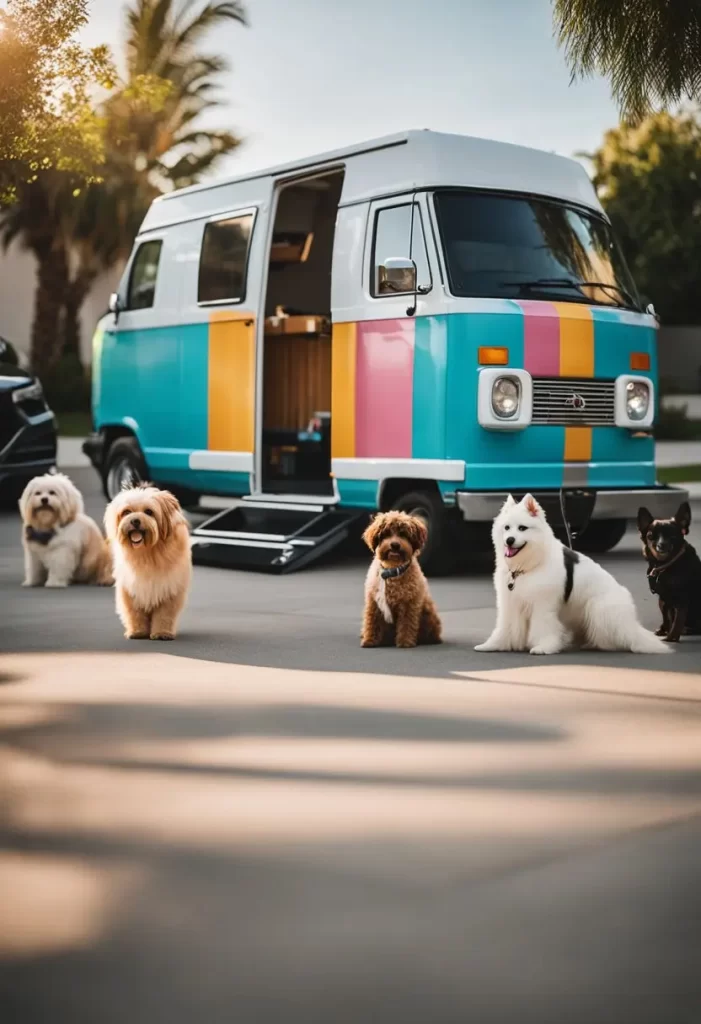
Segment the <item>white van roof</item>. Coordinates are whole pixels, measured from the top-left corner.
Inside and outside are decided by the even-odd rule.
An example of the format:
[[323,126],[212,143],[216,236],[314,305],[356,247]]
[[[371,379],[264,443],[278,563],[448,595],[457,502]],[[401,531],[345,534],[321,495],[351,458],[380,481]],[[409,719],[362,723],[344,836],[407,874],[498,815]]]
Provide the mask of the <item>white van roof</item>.
[[157,197],[147,215],[140,232],[153,230],[186,219],[222,212],[267,197],[270,178],[279,178],[338,164],[346,166],[341,206],[413,190],[452,187],[466,187],[500,191],[513,191],[556,198],[603,212],[592,183],[583,166],[574,160],[528,147],[465,136],[422,130],[412,130],[239,176],[214,180]]

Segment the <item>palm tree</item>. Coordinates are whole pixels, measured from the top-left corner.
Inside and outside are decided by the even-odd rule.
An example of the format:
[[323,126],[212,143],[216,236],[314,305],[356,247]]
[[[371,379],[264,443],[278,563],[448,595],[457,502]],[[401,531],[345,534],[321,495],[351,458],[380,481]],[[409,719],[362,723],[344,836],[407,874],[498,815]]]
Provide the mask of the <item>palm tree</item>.
[[201,52],[199,45],[206,34],[226,22],[245,24],[245,12],[238,0],[211,0],[203,5],[197,0],[134,0],[126,9],[126,84],[102,104],[106,142],[106,157],[100,181],[78,192],[68,175],[53,174],[23,188],[16,203],[5,212],[0,223],[0,238],[6,246],[16,238],[33,253],[39,262],[31,345],[31,361],[39,374],[53,370],[64,351],[78,352],[80,310],[96,278],[126,259],[139,226],[152,199],[160,192],[192,184],[240,144],[232,132],[204,130],[197,121],[204,112],[221,104],[215,92],[228,63],[224,57]]
[[614,97],[624,118],[636,123],[656,105],[675,105],[686,98],[698,100],[701,96],[701,4],[696,0],[553,0],[555,28],[559,44],[565,48],[566,58],[574,78],[599,73],[609,79]]
[[[126,41],[127,85],[105,104],[108,145],[103,181],[88,188],[78,208],[73,230],[75,271],[66,291],[61,349],[78,350],[80,310],[97,276],[126,259],[139,226],[152,199],[160,192],[191,185],[241,142],[229,131],[204,130],[196,124],[204,112],[221,104],[215,93],[221,76],[230,67],[225,57],[201,53],[198,45],[207,34],[227,21],[245,24],[245,11],[237,0],[211,0],[203,6],[195,0],[135,0],[126,10]],[[154,105],[134,94],[147,83],[167,85]]]

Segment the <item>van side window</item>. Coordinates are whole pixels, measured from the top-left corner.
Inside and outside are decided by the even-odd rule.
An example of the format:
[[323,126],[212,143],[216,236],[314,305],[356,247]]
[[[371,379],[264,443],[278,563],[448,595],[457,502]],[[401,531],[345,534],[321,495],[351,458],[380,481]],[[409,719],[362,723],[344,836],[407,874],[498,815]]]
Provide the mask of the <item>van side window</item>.
[[155,290],[162,245],[161,240],[151,240],[141,244],[134,258],[130,275],[127,299],[127,309],[132,310],[151,308],[154,304]]
[[203,303],[227,301],[242,301],[245,296],[247,262],[253,218],[252,214],[208,223],[204,229],[199,269],[198,294],[198,302]]
[[[393,257],[409,258],[412,208],[410,203],[381,209],[376,213],[373,250],[371,293],[375,298],[397,293],[396,287],[390,289],[380,276],[380,268],[384,266],[387,259]],[[417,284],[419,288],[430,288],[432,283],[419,205],[414,204],[414,217],[411,256],[417,266]]]

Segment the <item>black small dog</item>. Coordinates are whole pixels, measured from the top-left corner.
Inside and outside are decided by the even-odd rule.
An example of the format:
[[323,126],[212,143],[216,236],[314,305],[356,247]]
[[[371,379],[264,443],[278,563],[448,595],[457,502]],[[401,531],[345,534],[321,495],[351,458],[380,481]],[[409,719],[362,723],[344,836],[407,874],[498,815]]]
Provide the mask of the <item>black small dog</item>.
[[647,577],[651,592],[658,596],[663,622],[657,634],[669,642],[678,642],[682,634],[701,635],[701,561],[695,550],[685,539],[689,531],[691,520],[691,511],[688,502],[683,502],[673,519],[655,519],[645,506],[639,509],[637,520],[638,527],[643,543],[643,552],[648,562]]

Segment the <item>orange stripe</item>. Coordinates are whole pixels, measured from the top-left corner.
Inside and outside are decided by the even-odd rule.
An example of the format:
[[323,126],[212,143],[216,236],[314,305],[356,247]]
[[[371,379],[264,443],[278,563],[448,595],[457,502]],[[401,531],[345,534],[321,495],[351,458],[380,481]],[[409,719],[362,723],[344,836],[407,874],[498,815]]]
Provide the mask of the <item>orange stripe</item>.
[[554,303],[560,318],[560,377],[594,377],[594,325],[591,310],[587,305],[569,303]]
[[334,323],[332,329],[332,400],[331,445],[333,458],[355,458],[356,417],[355,413],[356,397],[356,323]]
[[565,437],[564,460],[567,462],[587,462],[591,461],[592,448],[592,428],[587,426],[567,426],[565,429]]
[[208,450],[252,452],[254,447],[255,400],[255,319],[249,311],[213,311],[210,317],[208,351]]

